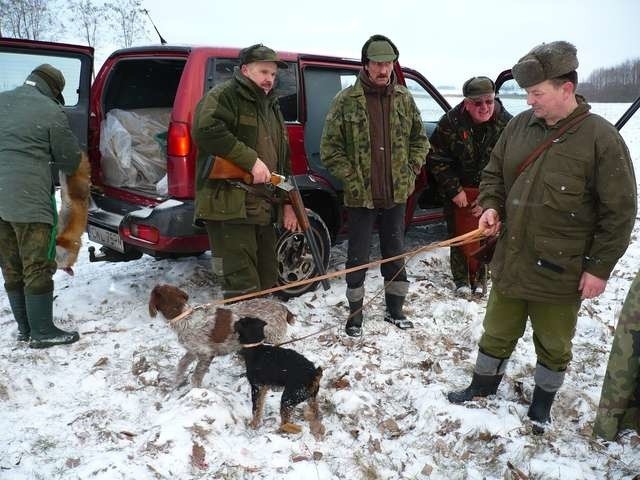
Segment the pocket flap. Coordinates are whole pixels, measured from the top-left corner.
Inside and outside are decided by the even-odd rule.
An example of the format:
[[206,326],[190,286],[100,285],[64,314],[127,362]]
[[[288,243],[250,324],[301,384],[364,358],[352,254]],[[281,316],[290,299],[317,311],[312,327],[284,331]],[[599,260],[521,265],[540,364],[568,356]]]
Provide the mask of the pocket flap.
[[534,242],[536,251],[542,254],[543,256],[555,259],[573,257],[584,254],[585,243],[585,239],[566,239],[537,235]]
[[559,193],[570,195],[581,195],[584,190],[584,181],[580,178],[566,174],[560,173],[549,173],[544,177],[544,182],[547,187]]

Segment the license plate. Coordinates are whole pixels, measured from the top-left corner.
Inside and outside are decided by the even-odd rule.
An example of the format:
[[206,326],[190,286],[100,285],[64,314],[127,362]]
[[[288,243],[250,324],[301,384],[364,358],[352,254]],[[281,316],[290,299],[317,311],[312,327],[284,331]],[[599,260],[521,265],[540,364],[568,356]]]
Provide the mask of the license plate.
[[91,225],[88,225],[87,233],[90,240],[122,253],[125,252],[124,244],[121,238],[118,234],[108,230]]

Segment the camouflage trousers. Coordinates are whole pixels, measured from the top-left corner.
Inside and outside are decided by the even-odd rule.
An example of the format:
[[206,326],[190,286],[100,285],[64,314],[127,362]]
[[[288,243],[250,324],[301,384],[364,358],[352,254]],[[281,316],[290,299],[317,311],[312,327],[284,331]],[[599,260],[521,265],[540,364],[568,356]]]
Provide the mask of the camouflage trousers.
[[55,260],[55,227],[44,223],[11,223],[0,219],[0,266],[4,279],[5,291],[22,291],[26,294],[36,295],[51,292],[54,286],[52,275],[56,272],[57,266]]
[[624,303],[616,329],[605,375],[598,409],[592,433],[607,440],[614,440],[618,433],[626,429],[633,429],[640,433],[640,272],[638,272],[631,286]]
[[492,288],[488,299],[484,321],[484,332],[479,342],[479,347],[482,352],[495,358],[505,359],[510,357],[518,341],[525,332],[527,319],[530,319],[533,331],[533,340],[538,362],[551,371],[564,371],[572,358],[572,340],[575,330],[580,302],[568,304],[552,304],[513,298],[502,295],[496,288]]
[[219,221],[206,221],[206,227],[212,251],[213,272],[222,279],[224,298],[229,298],[274,287],[278,280],[278,264],[276,252],[276,232],[273,224],[264,225],[235,223]]

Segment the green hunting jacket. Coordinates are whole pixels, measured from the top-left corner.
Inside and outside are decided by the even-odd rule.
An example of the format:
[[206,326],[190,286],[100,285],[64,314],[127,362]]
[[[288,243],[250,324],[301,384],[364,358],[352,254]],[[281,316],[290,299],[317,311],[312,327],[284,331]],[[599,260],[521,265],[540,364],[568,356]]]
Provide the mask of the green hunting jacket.
[[[327,114],[321,140],[320,150],[322,161],[329,171],[343,183],[344,205],[348,207],[357,207],[374,208],[371,187],[371,155],[370,134],[365,94],[361,83],[358,79],[353,86],[348,87],[337,94]],[[394,202],[400,204],[405,202],[414,189],[415,179],[425,162],[429,146],[419,111],[411,94],[404,86],[396,85],[393,94],[390,115],[392,173]]]
[[[193,121],[192,134],[198,148],[196,172],[195,222],[200,225],[201,220],[235,221],[266,224],[271,219],[270,207],[265,200],[228,183],[224,180],[210,180],[204,170],[211,165],[209,159],[213,156],[221,156],[231,161],[249,173],[257,160],[258,133],[261,128],[269,134],[277,148],[274,170],[284,175],[290,175],[290,152],[287,133],[274,89],[267,95],[248,78],[236,71],[233,78],[213,88],[201,99],[196,108]],[[269,166],[267,159],[261,158]],[[256,185],[257,189],[265,187]]]
[[23,85],[12,90],[0,93],[0,218],[8,222],[54,224],[56,212],[52,194],[53,190],[52,168],[71,175],[78,167],[81,156],[81,150],[62,107],[54,98],[51,90],[46,83],[36,75],[32,75],[27,79],[35,85]]
[[502,228],[491,266],[493,286],[506,296],[534,301],[561,304],[579,301],[578,283],[582,273],[586,271],[602,279],[608,279],[617,261],[627,249],[636,214],[636,182],[629,151],[615,127],[598,115],[591,114],[580,123],[567,131],[518,176],[517,167],[553,131],[589,109],[589,105],[578,96],[579,106],[566,118],[550,128],[530,110],[520,113],[509,122],[493,150],[490,161],[482,173],[479,202],[483,209],[493,208],[499,212]]
[[632,283],[624,303],[615,332],[601,393],[599,405],[592,433],[607,440],[615,440],[618,433],[626,429],[633,429],[640,434],[640,272],[638,272]]
[[464,187],[478,187],[482,170],[489,161],[492,149],[506,125],[512,117],[502,106],[501,102],[496,98],[494,114],[488,121],[480,124],[474,124],[462,101],[442,116],[430,139],[433,152],[429,161],[429,170],[433,174],[440,189],[445,198],[449,200],[456,196]]

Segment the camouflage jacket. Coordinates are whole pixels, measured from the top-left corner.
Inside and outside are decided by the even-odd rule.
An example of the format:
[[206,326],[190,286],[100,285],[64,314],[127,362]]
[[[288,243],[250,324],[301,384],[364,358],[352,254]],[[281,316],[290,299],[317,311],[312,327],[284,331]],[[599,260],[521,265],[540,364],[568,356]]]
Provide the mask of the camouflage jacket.
[[[333,101],[326,118],[321,140],[320,150],[322,161],[330,172],[343,183],[344,206],[374,208],[371,190],[371,148],[367,109],[365,95],[359,79],[354,85],[339,92]],[[405,203],[414,188],[415,178],[424,164],[429,147],[419,111],[412,96],[404,86],[396,85],[394,89],[390,114],[392,173],[394,203]]]
[[598,115],[592,114],[571,128],[540,155],[537,160],[518,175],[517,168],[551,133],[591,107],[582,101],[577,108],[565,119],[550,127],[541,119],[536,118],[531,110],[520,113],[508,123],[493,150],[490,161],[482,173],[478,203],[483,209],[492,208],[499,213],[502,225],[491,266],[493,286],[505,296],[533,301],[562,304],[577,302],[581,296],[577,286],[584,271],[606,280],[628,245],[636,214],[636,181],[629,151],[615,127]]
[[618,433],[626,429],[632,429],[640,433],[640,279],[640,273],[638,271],[627,295],[616,329],[603,384],[599,405],[592,433],[607,440],[614,440]]
[[474,124],[471,118],[464,108],[464,102],[460,103],[442,116],[430,139],[433,151],[429,161],[429,170],[433,174],[441,192],[448,201],[458,194],[462,187],[478,187],[482,169],[487,165],[492,150],[504,128],[512,116],[502,106],[501,102],[496,98],[494,114],[490,120],[481,124]]
[[[270,205],[264,199],[231,185],[224,180],[210,180],[204,170],[208,159],[211,155],[224,157],[248,172],[252,169],[258,157],[257,149],[259,128],[265,128],[265,136],[277,137],[274,142],[279,148],[273,169],[285,175],[290,173],[289,145],[286,129],[276,96],[273,90],[267,96],[250,80],[237,71],[233,78],[213,88],[198,103],[194,116],[192,134],[197,145],[195,219],[197,224],[202,220],[211,220],[244,222],[265,224],[271,220]],[[269,165],[267,159],[262,159]]]
[[56,102],[50,89],[44,80],[32,75],[35,86],[23,85],[13,90],[0,93],[0,217],[8,222],[43,223],[51,225],[55,224],[55,203],[52,199],[53,184],[52,167],[66,174],[71,174],[77,169],[81,156],[81,149],[61,105]]

